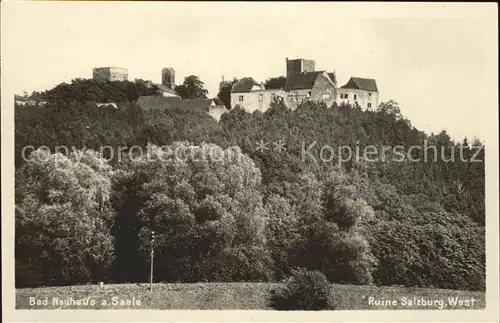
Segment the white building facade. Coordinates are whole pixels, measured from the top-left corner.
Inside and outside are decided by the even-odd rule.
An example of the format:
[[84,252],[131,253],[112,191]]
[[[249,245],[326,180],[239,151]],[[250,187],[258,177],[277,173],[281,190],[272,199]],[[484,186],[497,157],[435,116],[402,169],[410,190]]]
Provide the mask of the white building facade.
[[347,84],[339,88],[337,102],[338,104],[345,103],[352,105],[358,104],[363,110],[374,110],[378,107],[379,101],[379,94],[377,85],[375,79],[370,79],[355,77],[351,77]]

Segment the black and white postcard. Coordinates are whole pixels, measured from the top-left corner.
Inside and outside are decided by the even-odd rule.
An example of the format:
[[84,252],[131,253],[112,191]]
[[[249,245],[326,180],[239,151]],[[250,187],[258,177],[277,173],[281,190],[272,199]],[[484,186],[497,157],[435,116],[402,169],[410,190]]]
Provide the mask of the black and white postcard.
[[498,6],[492,3],[240,2],[5,1],[1,3],[2,237],[2,295],[4,322],[201,322],[452,321],[499,322],[498,114]]

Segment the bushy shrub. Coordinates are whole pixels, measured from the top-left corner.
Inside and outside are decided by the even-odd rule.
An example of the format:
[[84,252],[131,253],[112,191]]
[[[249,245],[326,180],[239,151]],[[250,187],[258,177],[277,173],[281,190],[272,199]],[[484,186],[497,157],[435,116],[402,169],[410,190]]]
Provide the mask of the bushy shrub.
[[325,275],[319,271],[315,270],[313,271],[300,268],[292,270],[291,276],[283,281],[284,286],[277,291],[273,291],[271,299],[271,306],[277,310],[331,310],[335,309],[335,305],[331,298],[331,286]]

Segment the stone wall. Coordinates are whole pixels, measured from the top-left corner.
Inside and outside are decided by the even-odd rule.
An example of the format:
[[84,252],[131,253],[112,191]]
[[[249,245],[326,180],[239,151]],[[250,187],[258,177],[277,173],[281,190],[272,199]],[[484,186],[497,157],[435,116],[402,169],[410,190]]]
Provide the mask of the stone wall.
[[115,67],[104,67],[100,68],[94,68],[93,71],[93,77],[94,79],[98,79],[110,81],[121,81],[128,80],[128,70],[123,68]]

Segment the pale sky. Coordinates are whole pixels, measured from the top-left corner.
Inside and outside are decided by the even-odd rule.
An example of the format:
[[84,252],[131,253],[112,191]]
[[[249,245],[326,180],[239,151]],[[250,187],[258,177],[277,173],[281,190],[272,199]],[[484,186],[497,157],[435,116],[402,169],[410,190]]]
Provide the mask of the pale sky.
[[416,127],[429,133],[446,129],[454,139],[477,136],[483,140],[496,124],[498,109],[497,4],[473,4],[447,5],[419,4],[414,7],[401,5],[359,3],[350,5],[329,3],[186,3],[88,2],[6,3],[2,2],[2,71],[10,88],[16,93],[46,90],[62,82],[69,82],[73,78],[91,78],[93,66],[117,66],[129,69],[129,79],[140,78],[160,82],[162,67],[173,67],[176,72],[176,84],[182,83],[185,76],[195,73],[204,82],[211,96],[216,96],[221,76],[226,78],[250,76],[260,82],[271,76],[285,75],[285,57],[314,59],[318,70],[336,71],[340,85],[345,84],[351,76],[375,78],[379,88],[381,102],[392,98],[399,103],[403,113]]

